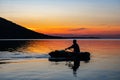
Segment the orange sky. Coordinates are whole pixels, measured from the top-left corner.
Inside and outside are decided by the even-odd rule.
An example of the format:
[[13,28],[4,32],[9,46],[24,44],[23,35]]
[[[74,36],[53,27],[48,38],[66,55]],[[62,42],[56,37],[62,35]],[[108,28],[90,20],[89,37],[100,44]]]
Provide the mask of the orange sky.
[[119,12],[120,5],[120,1],[116,0],[90,0],[92,1],[86,0],[55,0],[57,1],[51,0],[30,0],[28,3],[28,0],[0,0],[0,11],[1,17],[5,18],[18,24],[27,28],[41,33],[53,35],[68,36],[79,36],[83,35],[92,36],[100,35],[107,36],[120,36],[120,15],[119,17],[120,11]]
[[49,21],[51,22],[47,21],[41,21],[32,19],[27,22],[27,20],[25,21],[15,21],[18,23],[23,26],[24,26],[29,29],[33,30],[37,32],[48,34],[53,35],[60,35],[65,36],[63,35],[71,36],[75,35],[77,36],[81,35],[79,36],[84,35],[112,35],[112,36],[116,35],[120,35],[120,26],[118,25],[113,24],[109,25],[103,25],[105,24],[101,25],[103,24],[100,25],[96,23],[97,24],[93,23],[95,24],[83,23],[84,24],[80,23],[82,24],[76,23],[77,24],[73,23],[66,22],[66,24],[64,23],[57,23],[60,21],[56,22],[58,21]]

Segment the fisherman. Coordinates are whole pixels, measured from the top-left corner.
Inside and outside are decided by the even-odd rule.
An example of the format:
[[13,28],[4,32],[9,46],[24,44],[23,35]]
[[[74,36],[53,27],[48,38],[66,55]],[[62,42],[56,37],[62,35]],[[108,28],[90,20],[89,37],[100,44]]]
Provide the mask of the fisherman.
[[80,53],[80,49],[78,43],[77,45],[77,40],[73,40],[73,45],[65,49],[65,50],[73,48],[74,49],[74,53],[77,53],[75,54]]

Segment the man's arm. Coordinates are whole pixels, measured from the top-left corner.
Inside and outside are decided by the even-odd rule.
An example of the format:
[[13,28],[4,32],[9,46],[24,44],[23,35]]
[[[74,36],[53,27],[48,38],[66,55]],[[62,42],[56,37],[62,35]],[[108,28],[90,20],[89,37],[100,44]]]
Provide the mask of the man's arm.
[[73,45],[69,47],[64,50],[70,49],[74,47],[74,45]]

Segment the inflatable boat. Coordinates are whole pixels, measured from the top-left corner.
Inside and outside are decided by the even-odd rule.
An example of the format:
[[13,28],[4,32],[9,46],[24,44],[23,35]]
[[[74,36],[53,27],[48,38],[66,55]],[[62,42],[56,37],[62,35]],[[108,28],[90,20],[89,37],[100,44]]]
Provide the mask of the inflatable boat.
[[57,50],[53,51],[49,53],[50,57],[49,60],[52,61],[71,61],[75,60],[86,61],[90,60],[90,53],[88,52],[82,52],[78,53],[70,52],[63,50]]

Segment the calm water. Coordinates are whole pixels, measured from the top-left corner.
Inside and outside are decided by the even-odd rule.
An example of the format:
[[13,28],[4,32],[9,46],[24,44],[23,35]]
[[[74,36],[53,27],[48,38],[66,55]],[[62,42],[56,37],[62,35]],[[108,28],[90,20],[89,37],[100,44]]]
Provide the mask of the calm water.
[[69,63],[70,62],[51,62],[48,60],[49,56],[48,53],[55,50],[63,50],[71,45],[72,45],[72,40],[29,40],[27,41],[0,41],[0,80],[119,80],[120,78],[120,40],[78,40],[78,43],[82,52],[90,52],[91,54],[91,60],[87,63],[83,61],[80,62],[80,65],[76,72],[75,73],[71,67],[73,64],[73,62]]

